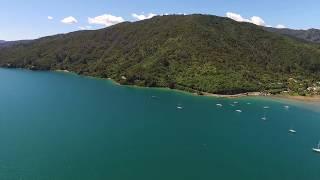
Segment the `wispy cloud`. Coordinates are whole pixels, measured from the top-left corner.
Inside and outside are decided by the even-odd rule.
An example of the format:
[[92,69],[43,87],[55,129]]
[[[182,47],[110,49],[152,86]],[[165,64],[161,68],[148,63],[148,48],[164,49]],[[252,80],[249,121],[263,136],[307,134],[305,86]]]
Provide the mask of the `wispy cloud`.
[[277,25],[276,28],[282,29],[287,27],[281,24]]
[[133,13],[132,16],[133,17],[138,20],[142,20],[149,19],[157,15],[158,14],[150,13],[146,15],[144,14],[139,14]]
[[104,14],[102,15],[91,18],[89,16],[88,20],[88,23],[91,24],[96,24],[100,25],[109,26],[114,25],[125,21],[124,20],[122,17],[115,16],[108,14]]
[[70,17],[67,17],[61,20],[62,23],[67,24],[74,24],[78,22],[77,19],[72,16],[68,16]]
[[79,26],[78,28],[82,30],[88,30],[92,29],[92,26]]
[[[252,17],[248,19],[243,17],[239,14],[231,12],[227,12],[226,14],[226,18],[227,17],[236,21],[241,22],[246,22],[255,24],[260,26],[273,27],[273,26],[270,25],[265,23],[265,22],[261,17],[257,16],[252,16]],[[280,28],[278,29],[285,28],[286,28],[286,26],[281,24],[279,24],[274,28]]]

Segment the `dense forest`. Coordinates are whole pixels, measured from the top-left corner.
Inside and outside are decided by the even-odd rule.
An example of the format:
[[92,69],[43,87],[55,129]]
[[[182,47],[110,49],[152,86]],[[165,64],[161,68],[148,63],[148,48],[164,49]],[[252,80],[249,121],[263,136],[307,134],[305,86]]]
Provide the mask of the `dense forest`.
[[130,84],[153,87],[167,87],[200,93],[205,92],[221,94],[232,94],[256,91],[274,93],[287,92],[293,94],[308,95],[320,93],[320,44],[306,42],[268,31],[261,27],[248,23],[240,23],[227,18],[208,15],[170,15],[168,16],[157,16],[151,19],[135,22],[126,22],[103,29],[90,31],[79,31],[67,34],[63,34],[42,38],[21,44],[0,48],[0,66],[14,68],[26,68],[34,70],[68,70],[79,74],[105,78],[111,78],[123,84]]
[[286,28],[280,28],[282,29],[277,28],[267,27],[264,29],[271,32],[275,32],[284,35],[294,38],[310,42],[319,43],[320,43],[320,30],[318,29],[299,30],[295,30]]
[[26,44],[33,41],[30,40],[26,40],[14,41],[6,41],[0,40],[0,48],[13,46],[16,45],[22,44]]

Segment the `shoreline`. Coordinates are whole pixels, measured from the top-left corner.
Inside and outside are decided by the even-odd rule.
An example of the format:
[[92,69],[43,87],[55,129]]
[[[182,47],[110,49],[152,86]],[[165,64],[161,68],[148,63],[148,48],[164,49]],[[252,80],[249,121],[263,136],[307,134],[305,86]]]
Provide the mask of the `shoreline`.
[[310,96],[299,96],[283,95],[272,95],[274,96],[270,96],[277,99],[282,99],[286,100],[295,101],[309,103],[316,103],[320,104],[320,95]]
[[202,97],[200,96],[207,97],[224,98],[228,98],[235,99],[245,97],[266,97],[278,99],[295,101],[299,102],[312,103],[320,103],[320,95],[312,96],[300,96],[288,95],[278,94],[276,95],[268,94],[264,92],[248,92],[230,95],[216,94],[205,92],[201,92],[201,94],[186,91],[178,89],[171,89],[167,87],[151,87],[132,85],[125,85],[121,84],[115,80],[110,78],[102,78],[91,76],[85,75],[81,75],[71,71],[65,70],[53,70],[53,72],[56,72],[74,74],[80,76],[103,80],[108,80],[114,84],[119,86],[123,86],[137,88],[150,88],[163,90],[176,91],[176,92]]
[[[113,79],[109,78],[102,78],[92,77],[98,79],[104,80],[108,80],[114,84],[120,86],[124,86],[132,88],[143,88],[143,89],[147,88],[163,90],[170,91],[174,91],[180,93],[187,94],[192,96],[205,97],[223,98],[230,99],[234,99],[248,97],[263,97],[273,99],[289,100],[291,101],[308,103],[315,104],[313,103],[320,104],[320,95],[312,96],[302,96],[284,95],[278,94],[276,95],[268,94],[264,92],[249,92],[236,94],[230,95],[216,94],[205,92],[201,92],[202,94],[195,93],[182,90],[178,89],[171,89],[167,87],[149,87],[133,85],[124,85],[119,83]],[[92,76],[85,76],[87,77],[91,77]]]
[[[113,79],[109,78],[102,78],[91,76],[78,74],[74,72],[66,70],[62,70],[56,69],[58,70],[48,70],[52,72],[65,73],[72,74],[80,76],[86,77],[103,80],[108,80],[114,84],[116,85],[123,86],[138,88],[150,88],[166,90],[175,91],[181,93],[197,96],[211,97],[220,98],[232,98],[253,97],[266,97],[278,99],[295,101],[299,102],[314,103],[320,103],[320,95],[310,96],[303,96],[283,95],[279,94],[275,95],[267,94],[263,92],[249,92],[230,95],[216,94],[205,92],[201,92],[201,94],[185,91],[178,89],[171,89],[167,87],[148,87],[133,85],[125,85],[121,84]],[[35,70],[32,70],[28,69],[28,70],[33,71]],[[0,68],[4,68],[6,67],[2,67]],[[26,68],[22,68],[20,69],[24,69]],[[13,68],[8,68],[11,69]]]
[[71,73],[73,73],[67,70],[53,70],[56,72]]
[[[277,99],[285,100],[289,100],[298,102],[313,103],[320,103],[320,95],[314,96],[303,96],[283,95],[280,94],[276,95],[269,94],[262,92],[249,92],[236,94],[230,95],[216,94],[205,92],[201,92],[202,94],[201,95],[197,93],[190,92],[178,89],[171,89],[167,87],[149,87],[133,85],[125,85],[121,84],[115,80],[110,78],[101,78],[90,76],[84,76],[87,77],[103,80],[108,80],[114,84],[119,86],[123,86],[133,88],[154,89],[170,91],[174,91],[180,93],[186,94],[194,96],[203,97],[225,98],[230,99],[234,99],[246,97],[263,97]],[[71,73],[73,72],[68,72]]]
[[112,82],[112,83],[116,85],[129,87],[140,88],[149,88],[174,91],[181,93],[188,94],[196,96],[212,97],[221,98],[238,98],[252,96],[259,96],[263,97],[272,96],[262,92],[248,92],[236,94],[228,95],[219,94],[215,94],[207,92],[200,92],[201,94],[196,93],[182,90],[178,89],[173,89],[166,87],[152,87],[133,85],[129,85],[121,84],[115,80],[111,78],[103,78],[86,75],[77,74],[77,73],[71,71],[65,70],[51,70],[54,72],[64,73],[68,73],[86,77],[103,80],[108,80]]
[[200,95],[193,93],[194,94],[200,96],[214,97],[223,98],[238,98],[252,96],[259,96],[263,97],[272,96],[261,92],[249,92],[236,94],[230,95],[216,94],[205,92],[200,92],[204,95]]

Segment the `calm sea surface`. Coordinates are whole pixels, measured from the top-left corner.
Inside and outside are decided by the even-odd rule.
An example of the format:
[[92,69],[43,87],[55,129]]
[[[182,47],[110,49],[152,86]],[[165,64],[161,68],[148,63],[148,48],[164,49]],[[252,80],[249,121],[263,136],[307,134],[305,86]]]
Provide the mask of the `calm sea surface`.
[[[84,77],[63,73],[0,69],[0,180],[207,180],[211,179],[228,180],[320,180],[320,154],[313,153],[312,149],[320,141],[320,105],[313,105],[275,100],[268,98],[254,98],[224,99],[205,97],[198,97],[174,91],[120,86],[114,84],[110,81]],[[288,133],[291,127],[298,132],[293,135]],[[215,105],[220,103],[222,107]],[[266,121],[262,120],[266,116]]]

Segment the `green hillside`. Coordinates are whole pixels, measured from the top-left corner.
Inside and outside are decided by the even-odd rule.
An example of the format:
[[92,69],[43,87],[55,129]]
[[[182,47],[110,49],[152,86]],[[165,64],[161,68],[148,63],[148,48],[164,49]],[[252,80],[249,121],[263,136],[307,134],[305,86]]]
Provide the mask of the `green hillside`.
[[[317,87],[320,80],[320,45],[302,42],[282,35],[266,31],[261,27],[252,24],[236,22],[230,19],[208,15],[173,15],[171,16],[158,16],[151,19],[132,23],[127,22],[103,29],[92,31],[80,31],[72,33],[42,38],[25,44],[16,45],[8,48],[0,48],[0,65],[6,67],[19,67],[37,70],[55,70],[60,69],[72,71],[80,74],[113,79],[123,84],[133,84],[141,86],[148,86],[167,87],[196,92],[206,92],[222,94],[231,94],[255,91],[266,91],[276,93],[288,90],[292,93],[297,93],[302,95],[319,93]],[[308,87],[316,88],[311,90],[307,90]]]
[[272,32],[278,33],[284,35],[295,38],[306,41],[316,43],[320,43],[320,30],[318,29],[299,30],[288,29],[286,28],[281,29],[277,28],[266,27],[265,30]]

